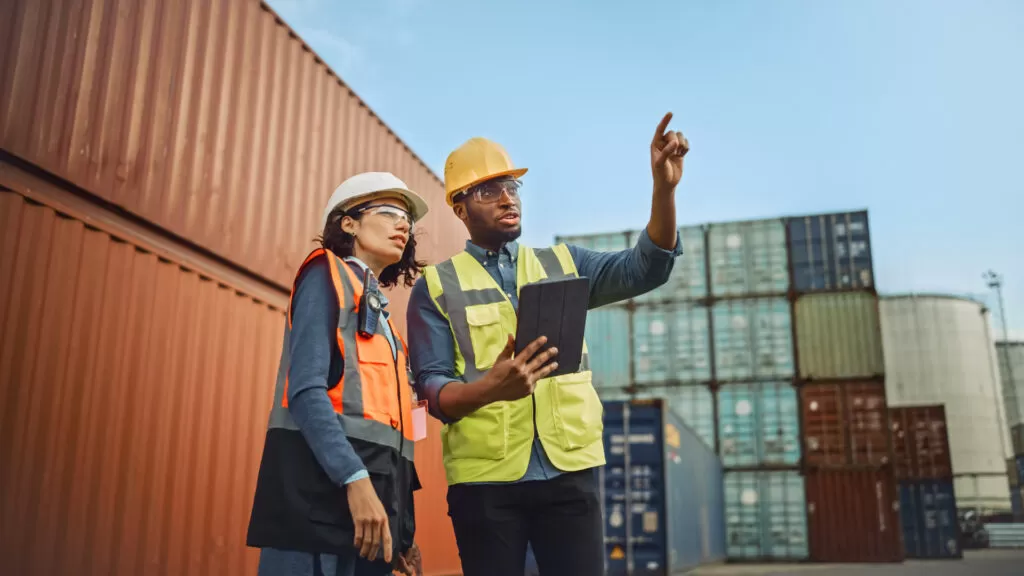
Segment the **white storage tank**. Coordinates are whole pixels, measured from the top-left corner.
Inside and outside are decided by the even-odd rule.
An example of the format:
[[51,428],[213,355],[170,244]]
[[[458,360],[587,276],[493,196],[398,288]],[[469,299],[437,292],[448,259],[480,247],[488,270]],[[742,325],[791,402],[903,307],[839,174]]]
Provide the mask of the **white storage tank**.
[[891,406],[926,404],[941,404],[945,406],[952,457],[956,497],[960,508],[979,508],[983,511],[1010,511],[1010,498],[1005,463],[1011,452],[994,343],[990,329],[988,309],[977,302],[959,297],[943,295],[884,296],[879,303],[885,365],[887,398]]

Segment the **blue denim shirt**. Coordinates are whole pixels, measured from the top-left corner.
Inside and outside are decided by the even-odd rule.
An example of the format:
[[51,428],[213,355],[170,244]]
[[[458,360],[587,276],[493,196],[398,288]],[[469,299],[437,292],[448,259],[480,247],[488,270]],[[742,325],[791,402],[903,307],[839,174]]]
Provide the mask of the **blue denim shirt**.
[[[645,229],[634,248],[616,252],[599,252],[572,245],[568,247],[579,274],[590,279],[589,309],[595,308],[641,295],[658,287],[668,280],[676,257],[682,254],[681,241],[677,233],[675,250],[665,250],[654,244]],[[427,400],[431,415],[446,423],[452,422],[438,408],[438,397],[441,389],[450,382],[463,380],[454,373],[454,342],[448,321],[435,306],[424,279],[420,277],[413,288],[407,312],[408,342],[418,398]],[[505,245],[497,254],[467,242],[466,251],[477,259],[508,296],[513,306],[518,307],[516,271],[518,246],[515,242]],[[535,437],[532,456],[526,472],[518,482],[553,478],[561,473],[549,460],[539,439]]]

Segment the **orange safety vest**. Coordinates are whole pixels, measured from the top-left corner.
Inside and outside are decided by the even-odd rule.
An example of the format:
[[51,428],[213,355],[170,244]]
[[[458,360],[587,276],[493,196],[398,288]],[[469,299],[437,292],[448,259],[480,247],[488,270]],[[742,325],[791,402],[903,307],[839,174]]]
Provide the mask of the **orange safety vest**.
[[[394,354],[381,325],[371,338],[357,334],[358,310],[363,290],[362,282],[349,265],[330,251],[321,249],[311,253],[297,271],[295,284],[306,267],[319,258],[326,258],[339,307],[335,343],[345,366],[332,369],[341,376],[328,389],[328,397],[348,438],[370,474],[370,479],[389,514],[396,554],[412,545],[413,510],[412,492],[420,487],[415,471],[411,413],[413,401],[409,382],[407,346],[388,319],[398,348]],[[354,535],[344,487],[334,485],[315,458],[288,410],[289,343],[293,317],[289,306],[283,340],[281,357],[247,539],[248,546],[338,554],[351,550]]]

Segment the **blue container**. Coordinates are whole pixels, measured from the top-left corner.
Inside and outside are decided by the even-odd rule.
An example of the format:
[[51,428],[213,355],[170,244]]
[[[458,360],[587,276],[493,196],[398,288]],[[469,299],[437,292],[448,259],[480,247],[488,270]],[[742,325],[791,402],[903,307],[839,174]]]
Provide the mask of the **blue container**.
[[796,291],[803,292],[860,288],[870,288],[874,286],[872,257],[867,211],[827,214],[790,218],[788,222],[789,234],[789,255],[793,269],[793,285]]
[[677,303],[664,306],[639,306],[633,313],[633,340],[634,382],[639,385],[651,385],[673,383],[695,383],[706,382],[711,379],[711,337],[708,321],[708,311],[706,307],[683,303]]
[[1015,457],[1015,463],[1017,471],[1018,480],[1020,485],[1024,486],[1024,455],[1019,455]]
[[676,385],[638,388],[635,392],[629,393],[622,391],[598,391],[603,400],[638,400],[661,399],[668,403],[670,409],[706,443],[708,447],[714,448],[715,442],[715,431],[714,398],[710,388],[703,385]]
[[959,526],[953,480],[924,480],[899,482],[900,500],[900,512],[906,557],[911,558],[940,559],[955,559],[962,558],[962,551],[959,545]]
[[719,301],[713,306],[712,311],[715,354],[716,379],[720,381],[749,380],[758,379],[769,380],[791,378],[794,372],[791,305],[784,297]]
[[769,465],[782,465],[795,466],[800,462],[801,450],[797,391],[789,381],[745,384],[727,384],[718,389],[718,428],[721,459],[725,467],[753,467]]
[[727,555],[729,559],[743,561],[766,560],[803,560],[809,556],[806,500],[804,478],[796,471],[756,471],[752,472],[727,472],[724,477],[726,511]]
[[1013,516],[1018,521],[1024,518],[1024,487],[1018,486],[1014,486],[1010,488],[1011,496],[1011,508]]
[[617,306],[608,306],[589,311],[586,321],[585,334],[594,387],[600,390],[604,389],[620,389],[630,385],[630,376],[629,313],[626,308]]
[[672,574],[725,558],[722,477],[722,467],[715,453],[660,400],[641,401],[606,401],[604,438],[608,464],[600,469],[605,525],[606,566],[608,575],[659,575]]
[[[700,299],[708,296],[705,253],[704,227],[699,226],[680,227],[679,232],[684,254],[675,260],[670,278],[665,284],[652,291],[634,298],[637,303],[654,303],[675,302]],[[638,242],[641,231],[632,233],[631,246]]]

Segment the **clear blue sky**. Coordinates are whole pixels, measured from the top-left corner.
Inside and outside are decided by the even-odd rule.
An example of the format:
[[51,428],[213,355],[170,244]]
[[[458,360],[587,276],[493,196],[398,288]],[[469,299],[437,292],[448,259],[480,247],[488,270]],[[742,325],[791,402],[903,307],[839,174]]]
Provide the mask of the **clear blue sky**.
[[987,295],[981,272],[990,267],[1004,273],[1008,315],[1018,337],[1024,337],[1024,0],[725,1],[582,1],[270,0],[270,4],[439,175],[448,152],[471,136],[482,135],[504,143],[516,163],[530,168],[524,187],[524,240],[541,246],[557,235],[635,229],[646,225],[650,203],[649,140],[661,115],[670,109],[692,144],[678,198],[678,223],[686,224],[868,208],[878,284],[883,292],[932,291]]

